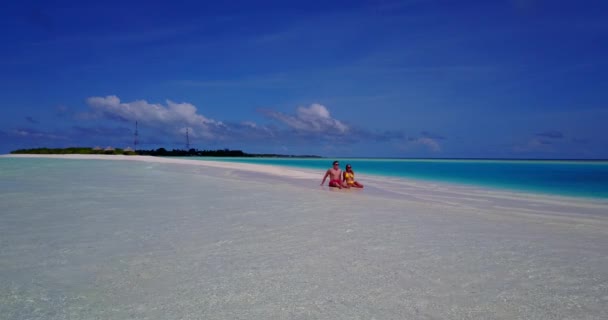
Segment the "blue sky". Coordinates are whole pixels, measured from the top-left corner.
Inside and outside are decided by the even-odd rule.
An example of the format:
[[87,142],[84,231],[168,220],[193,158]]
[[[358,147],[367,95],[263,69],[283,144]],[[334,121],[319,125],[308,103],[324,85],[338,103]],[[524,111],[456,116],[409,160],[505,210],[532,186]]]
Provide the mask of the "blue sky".
[[244,151],[335,156],[412,157],[584,158],[608,158],[608,16],[607,1],[553,1],[527,0],[477,1],[406,0],[402,1],[308,1],[295,4],[288,1],[232,1],[225,4],[207,1],[156,2],[100,1],[23,1],[6,4],[0,14],[2,46],[0,53],[0,154],[22,147],[107,146],[124,147],[132,145],[134,121],[139,121],[141,148],[184,148],[186,128],[193,147],[201,149],[236,148]]

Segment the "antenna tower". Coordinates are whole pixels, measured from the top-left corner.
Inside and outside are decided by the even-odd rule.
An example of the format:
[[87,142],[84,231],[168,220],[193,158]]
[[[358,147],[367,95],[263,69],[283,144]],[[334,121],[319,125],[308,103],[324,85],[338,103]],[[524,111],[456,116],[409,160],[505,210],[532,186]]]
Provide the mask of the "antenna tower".
[[186,132],[186,150],[190,150],[189,132],[189,130],[187,127]]
[[138,123],[137,120],[135,124],[134,139],[134,150],[137,150],[137,146],[139,142],[138,139],[139,134],[138,131]]

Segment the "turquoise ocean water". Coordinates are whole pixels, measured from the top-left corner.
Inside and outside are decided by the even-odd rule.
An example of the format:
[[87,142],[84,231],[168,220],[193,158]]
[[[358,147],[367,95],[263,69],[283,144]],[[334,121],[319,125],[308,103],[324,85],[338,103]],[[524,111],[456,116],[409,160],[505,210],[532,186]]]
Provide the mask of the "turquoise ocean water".
[[[527,192],[583,197],[600,198],[608,198],[608,161],[573,161],[551,160],[443,160],[403,159],[354,159],[336,158],[340,161],[342,170],[347,163],[352,164],[354,171],[360,175],[370,174],[374,175],[463,184]],[[318,170],[321,178],[324,170],[330,167],[334,159],[266,158],[194,158],[189,159],[266,164]]]
[[[608,161],[544,161],[504,160],[423,160],[389,159],[353,159],[339,158],[342,170],[347,162],[352,164],[358,178],[365,184],[365,175],[386,176],[393,178],[415,179],[428,181],[453,183],[526,192],[593,198],[608,199]],[[90,170],[93,160],[60,160],[13,158],[0,158],[0,188],[5,187],[9,189],[11,183],[22,178],[26,175],[35,174],[38,182],[45,182],[45,175],[38,171],[25,170],[31,168],[47,169],[51,172],[69,164],[69,175],[78,176],[80,171]],[[186,159],[203,161],[207,160],[284,166],[298,168],[319,170],[319,181],[325,170],[331,166],[332,159],[266,158],[205,158],[190,157]],[[117,167],[129,166],[130,164],[112,161],[94,160],[97,165]]]

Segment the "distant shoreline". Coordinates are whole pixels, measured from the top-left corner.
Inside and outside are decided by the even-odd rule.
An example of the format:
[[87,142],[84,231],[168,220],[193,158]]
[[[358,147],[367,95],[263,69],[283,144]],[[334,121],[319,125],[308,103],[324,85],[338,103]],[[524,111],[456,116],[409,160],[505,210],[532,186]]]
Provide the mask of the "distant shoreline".
[[247,153],[240,150],[221,149],[213,150],[205,150],[191,149],[187,150],[177,149],[168,150],[164,148],[146,150],[142,149],[136,150],[129,148],[124,149],[109,147],[104,148],[98,147],[93,148],[87,147],[71,147],[67,148],[43,148],[21,149],[11,151],[10,154],[41,154],[56,155],[75,154],[88,155],[93,154],[116,155],[139,155],[158,156],[181,157],[195,156],[202,157],[240,157],[253,158],[257,157],[274,158],[322,158],[321,156],[313,155],[296,155]]
[[308,158],[315,159],[334,158],[338,159],[385,160],[435,161],[522,161],[545,162],[593,162],[597,163],[608,162],[608,159],[597,158],[595,159],[573,158],[496,158],[474,157],[468,158],[458,157],[388,157],[334,156],[330,157],[315,155],[297,155],[262,153],[248,153],[241,150],[222,149],[210,150],[189,149],[191,150],[176,149],[168,150],[163,148],[144,150],[143,149],[135,150],[128,148],[123,149],[119,148],[110,148],[71,147],[69,148],[41,148],[21,149],[13,150],[8,154],[46,154],[50,155],[79,154],[85,155],[92,154],[119,155],[140,155],[178,157],[207,157],[262,158],[291,158],[304,159]]

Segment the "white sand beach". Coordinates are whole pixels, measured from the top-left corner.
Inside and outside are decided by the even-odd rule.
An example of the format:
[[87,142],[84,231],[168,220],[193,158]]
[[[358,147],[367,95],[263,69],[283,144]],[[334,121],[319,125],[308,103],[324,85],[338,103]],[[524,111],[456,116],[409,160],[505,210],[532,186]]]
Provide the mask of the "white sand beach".
[[38,157],[80,161],[51,161],[0,173],[0,319],[608,319],[608,201],[515,193],[481,188],[357,175],[366,186],[364,190],[330,190],[319,185],[323,172],[262,165],[137,156],[70,155],[60,156],[9,155],[2,158],[30,160]]

